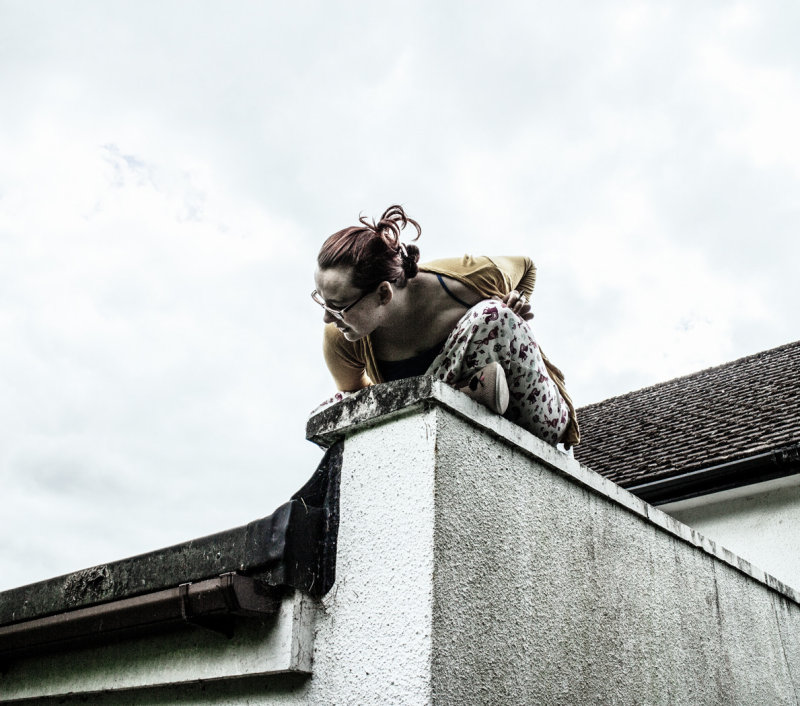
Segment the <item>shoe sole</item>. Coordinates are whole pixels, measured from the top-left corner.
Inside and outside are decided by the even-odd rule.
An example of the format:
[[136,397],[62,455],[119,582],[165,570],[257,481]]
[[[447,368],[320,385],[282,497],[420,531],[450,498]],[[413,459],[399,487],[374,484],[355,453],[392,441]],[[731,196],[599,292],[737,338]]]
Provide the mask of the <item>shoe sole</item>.
[[498,368],[495,375],[495,399],[497,407],[495,411],[499,414],[504,414],[508,407],[510,395],[505,372],[500,364],[495,362],[493,365]]

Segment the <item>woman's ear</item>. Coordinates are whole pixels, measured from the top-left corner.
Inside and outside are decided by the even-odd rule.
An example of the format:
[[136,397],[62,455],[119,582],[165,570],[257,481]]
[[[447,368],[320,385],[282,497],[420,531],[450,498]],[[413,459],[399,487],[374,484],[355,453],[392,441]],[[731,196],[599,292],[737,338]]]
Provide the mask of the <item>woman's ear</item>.
[[386,305],[392,300],[393,296],[393,291],[392,287],[390,283],[385,281],[378,286],[379,301],[381,305]]

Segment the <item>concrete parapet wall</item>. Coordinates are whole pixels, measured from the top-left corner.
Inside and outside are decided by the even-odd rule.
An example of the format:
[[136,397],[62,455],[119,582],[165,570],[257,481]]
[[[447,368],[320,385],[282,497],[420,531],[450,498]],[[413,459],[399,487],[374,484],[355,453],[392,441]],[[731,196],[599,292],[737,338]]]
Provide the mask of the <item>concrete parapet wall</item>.
[[800,663],[798,632],[800,611],[793,600],[669,530],[672,525],[650,508],[643,514],[609,496],[584,487],[571,475],[556,472],[509,444],[486,444],[465,421],[446,415],[439,426],[434,594],[433,696],[437,703],[607,704],[796,704]]
[[[325,445],[343,437],[338,554],[334,587],[321,601],[309,601],[307,649],[314,649],[310,674],[224,677],[177,686],[146,685],[146,669],[140,687],[93,693],[91,703],[105,704],[497,704],[797,704],[800,675],[800,609],[795,592],[505,420],[444,385],[424,378],[366,390],[309,421],[309,436]],[[22,661],[0,678],[0,692],[24,672],[36,666]],[[80,703],[80,683],[73,697],[62,697],[58,703]]]

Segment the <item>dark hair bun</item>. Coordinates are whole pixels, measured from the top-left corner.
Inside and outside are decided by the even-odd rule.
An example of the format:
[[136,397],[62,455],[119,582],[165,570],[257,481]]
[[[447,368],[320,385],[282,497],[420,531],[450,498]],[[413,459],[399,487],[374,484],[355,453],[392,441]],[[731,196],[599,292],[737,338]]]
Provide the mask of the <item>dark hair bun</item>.
[[403,269],[407,279],[411,279],[417,275],[419,270],[417,262],[418,263],[420,256],[420,250],[415,244],[407,244],[401,249]]
[[399,249],[401,244],[400,239],[400,232],[409,224],[413,225],[417,232],[415,239],[416,240],[421,236],[421,228],[416,221],[406,216],[403,208],[399,205],[393,205],[385,210],[379,221],[370,223],[364,216],[360,217],[360,222],[375,232],[386,244],[390,248],[395,251]]
[[415,245],[405,245],[400,239],[401,232],[409,223],[416,231],[416,236],[411,240],[417,240],[421,234],[421,228],[417,222],[407,216],[401,206],[395,204],[386,209],[377,224],[360,215],[360,225],[340,230],[326,239],[316,260],[320,269],[342,266],[353,268],[352,282],[355,287],[364,290],[375,287],[382,281],[393,282],[399,288],[405,287],[408,279],[418,275],[419,248]]

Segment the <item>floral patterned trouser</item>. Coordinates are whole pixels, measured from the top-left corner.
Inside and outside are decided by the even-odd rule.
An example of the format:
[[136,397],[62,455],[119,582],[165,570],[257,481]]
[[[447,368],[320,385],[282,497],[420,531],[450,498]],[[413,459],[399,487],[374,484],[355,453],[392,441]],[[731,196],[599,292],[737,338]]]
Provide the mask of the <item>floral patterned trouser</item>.
[[[548,443],[556,445],[568,424],[569,409],[555,384],[549,376],[530,327],[500,300],[483,300],[465,313],[449,336],[441,352],[425,372],[453,386],[466,385],[468,376],[495,360],[500,363],[506,374],[510,395],[509,406],[504,416]],[[354,392],[339,392],[322,403],[310,413],[315,414],[329,405],[351,396]]]
[[484,300],[469,309],[451,333],[440,353],[425,373],[452,385],[465,384],[468,376],[494,361],[498,361],[505,371],[510,393],[509,407],[504,416],[548,443],[556,445],[568,424],[569,409],[557,387],[549,376],[533,334],[527,323],[499,300]]

